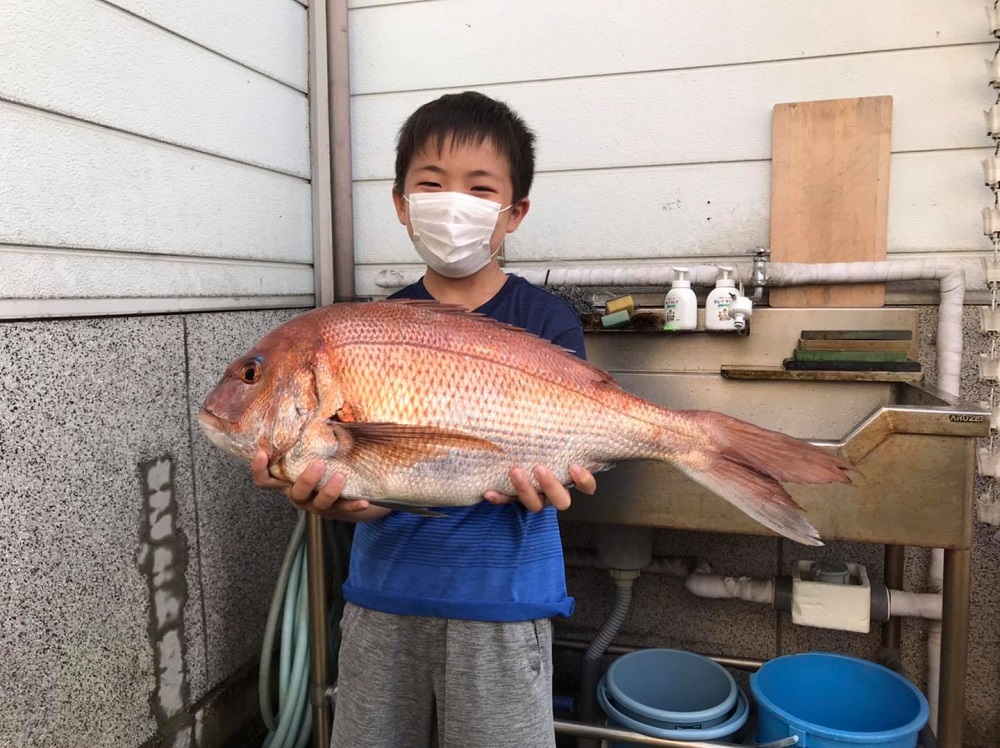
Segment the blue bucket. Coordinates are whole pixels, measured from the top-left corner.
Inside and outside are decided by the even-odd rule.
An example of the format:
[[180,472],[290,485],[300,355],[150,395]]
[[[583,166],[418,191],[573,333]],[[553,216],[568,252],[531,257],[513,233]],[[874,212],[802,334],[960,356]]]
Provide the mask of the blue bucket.
[[904,677],[880,665],[865,660],[838,654],[818,652],[783,656],[765,663],[750,679],[751,691],[758,705],[759,716],[756,743],[770,742],[794,735],[799,737],[798,745],[806,748],[915,748],[920,731],[928,720],[929,706],[923,694]]
[[[681,740],[709,741],[727,738],[736,732],[746,723],[749,712],[748,701],[727,670],[706,657],[685,651],[666,649],[646,649],[624,655],[613,663],[599,685],[597,697],[612,726],[626,727],[646,735]],[[626,743],[614,743],[611,748],[630,745]]]

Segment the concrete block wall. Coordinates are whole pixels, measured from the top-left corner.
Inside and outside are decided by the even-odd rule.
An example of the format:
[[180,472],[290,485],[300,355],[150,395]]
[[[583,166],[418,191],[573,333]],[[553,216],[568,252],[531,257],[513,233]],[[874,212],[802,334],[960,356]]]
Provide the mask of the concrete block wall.
[[0,745],[12,748],[140,747],[159,735],[163,745],[204,745],[198,707],[211,693],[256,664],[273,586],[296,516],[281,495],[255,489],[246,468],[202,438],[194,417],[197,406],[231,360],[294,311],[269,311],[0,323],[0,448],[6,468],[0,472],[0,691]]

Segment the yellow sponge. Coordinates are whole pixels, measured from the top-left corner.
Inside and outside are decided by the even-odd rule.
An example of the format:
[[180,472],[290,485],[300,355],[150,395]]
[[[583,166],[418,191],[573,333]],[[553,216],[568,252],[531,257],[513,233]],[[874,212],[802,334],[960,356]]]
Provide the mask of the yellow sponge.
[[627,311],[630,318],[634,313],[634,300],[630,295],[614,299],[607,302],[605,312],[607,314],[613,314],[622,310]]

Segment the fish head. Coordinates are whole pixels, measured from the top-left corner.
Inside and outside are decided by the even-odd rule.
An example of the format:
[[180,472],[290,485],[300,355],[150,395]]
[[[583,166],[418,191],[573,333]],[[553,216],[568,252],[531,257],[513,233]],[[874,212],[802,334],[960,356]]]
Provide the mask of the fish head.
[[263,338],[251,350],[234,360],[204,400],[198,414],[199,423],[203,432],[216,446],[233,455],[248,460],[260,449],[266,451],[272,463],[295,443],[306,424],[313,418],[318,407],[315,367],[316,339],[299,330],[282,326]]

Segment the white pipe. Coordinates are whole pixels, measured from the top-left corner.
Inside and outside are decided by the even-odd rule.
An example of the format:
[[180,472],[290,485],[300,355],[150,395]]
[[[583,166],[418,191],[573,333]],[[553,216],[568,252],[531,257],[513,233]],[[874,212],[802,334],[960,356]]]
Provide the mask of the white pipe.
[[716,599],[724,599],[731,598],[772,605],[774,597],[774,584],[772,580],[757,580],[746,577],[725,577],[717,575],[694,573],[687,577],[685,584],[686,589],[693,594],[700,597]]
[[891,616],[900,617],[915,617],[940,622],[942,614],[943,602],[941,594],[923,593],[918,593],[889,589],[889,610]]
[[[526,267],[504,266],[504,272],[519,276],[536,285],[553,287],[568,286],[607,287],[669,287],[677,275],[673,267],[684,267],[688,269],[687,278],[696,286],[712,286],[721,275],[718,265],[687,265],[682,262],[670,265],[599,266],[563,267]],[[384,269],[377,274],[375,281],[377,287],[390,289],[408,286],[423,277],[424,269]],[[736,279],[749,274],[749,266],[742,268],[735,262],[721,263],[734,269],[730,276]]]
[[933,620],[928,623],[928,675],[927,696],[929,708],[929,714],[928,725],[934,734],[938,735],[938,705],[940,689],[940,659],[942,636],[942,626],[940,621]]
[[[930,709],[928,724],[936,736],[938,729],[938,702],[940,690],[940,659],[942,635],[942,625],[940,619],[930,621],[928,627],[927,652],[927,696]],[[940,598],[943,588],[943,576],[944,554],[942,549],[932,549],[927,584],[930,593],[936,593]]]
[[963,267],[954,261],[938,259],[920,260],[893,260],[882,262],[803,264],[767,264],[767,285],[774,286],[927,280],[939,280],[940,294],[937,341],[938,355],[938,389],[956,399],[959,395],[962,346],[962,317],[964,301],[965,277]]

